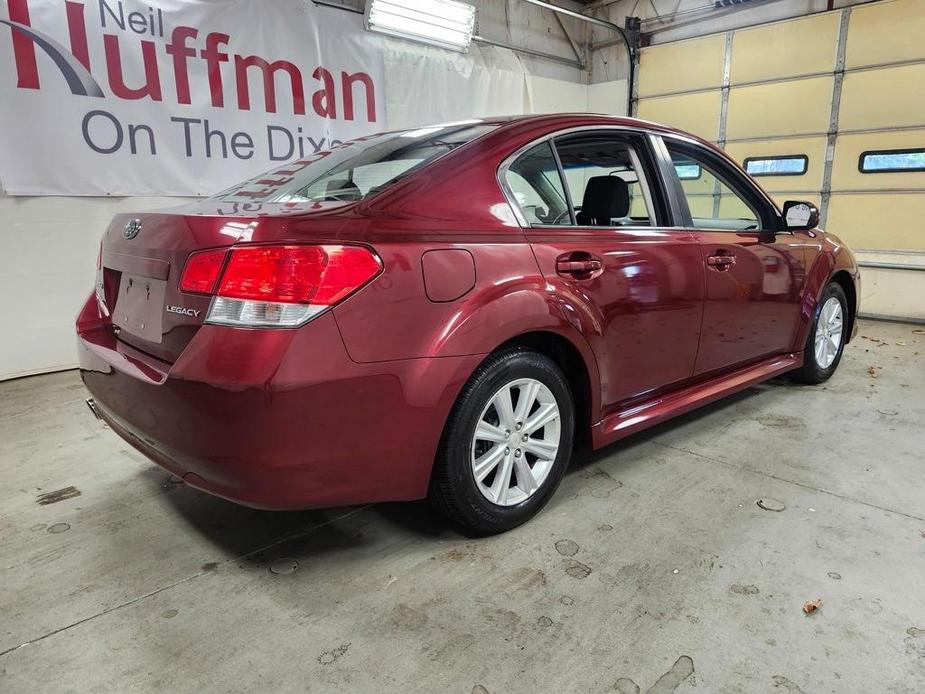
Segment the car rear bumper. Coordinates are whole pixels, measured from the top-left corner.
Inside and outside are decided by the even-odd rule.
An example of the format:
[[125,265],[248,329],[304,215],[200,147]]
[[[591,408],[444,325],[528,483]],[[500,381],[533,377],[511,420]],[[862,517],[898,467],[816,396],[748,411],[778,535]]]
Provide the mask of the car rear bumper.
[[417,359],[361,364],[352,361],[347,354],[332,314],[324,314],[299,330],[254,330],[204,325],[173,365],[159,361],[116,340],[110,329],[94,320],[95,307],[90,300],[78,321],[78,346],[82,379],[93,397],[96,412],[117,434],[158,464],[192,486],[242,504],[266,509],[300,509],[380,501],[417,499],[426,495],[432,464],[445,420],[460,388],[483,357],[479,355],[433,359]]

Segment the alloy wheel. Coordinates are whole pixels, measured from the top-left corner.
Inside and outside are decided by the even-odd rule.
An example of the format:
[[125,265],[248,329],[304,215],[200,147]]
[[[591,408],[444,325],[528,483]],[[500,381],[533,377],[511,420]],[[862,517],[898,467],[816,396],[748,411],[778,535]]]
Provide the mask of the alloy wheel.
[[836,359],[842,341],[843,331],[843,313],[841,303],[837,297],[832,296],[824,303],[819,315],[816,330],[814,348],[816,363],[822,369],[828,369]]
[[491,502],[501,506],[513,506],[531,497],[545,482],[553,466],[559,450],[561,427],[561,417],[557,401],[548,387],[536,379],[524,378],[509,382],[496,391],[481,413],[471,444],[471,470],[480,493]]

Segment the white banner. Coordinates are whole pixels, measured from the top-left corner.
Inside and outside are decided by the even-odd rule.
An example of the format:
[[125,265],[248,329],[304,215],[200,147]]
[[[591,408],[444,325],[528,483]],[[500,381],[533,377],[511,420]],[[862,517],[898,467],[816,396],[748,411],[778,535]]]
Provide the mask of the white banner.
[[65,0],[0,0],[0,183],[10,195],[207,195],[289,160],[309,155],[343,140],[386,129],[382,40],[364,30],[362,16],[317,6],[306,0]]

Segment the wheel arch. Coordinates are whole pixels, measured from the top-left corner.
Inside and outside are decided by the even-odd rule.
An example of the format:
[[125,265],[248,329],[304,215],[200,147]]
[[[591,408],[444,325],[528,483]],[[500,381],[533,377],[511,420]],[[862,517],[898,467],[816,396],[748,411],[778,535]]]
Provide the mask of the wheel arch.
[[855,328],[860,299],[859,292],[860,274],[854,255],[836,236],[827,233],[822,236],[820,250],[814,254],[811,264],[807,269],[805,285],[802,290],[802,306],[799,325],[793,347],[795,351],[803,350],[811,328],[814,312],[825,289],[831,282],[836,282],[843,290],[849,303],[846,343],[851,341]]
[[[485,362],[500,351],[514,347],[526,347],[549,357],[562,369],[573,392],[576,416],[575,439],[577,445],[591,444],[591,427],[596,421],[600,412],[600,384],[597,363],[589,346],[580,334],[570,335],[568,329],[561,327],[544,326],[540,328],[526,330],[509,336],[488,352],[472,368],[467,378],[455,389],[454,402],[448,409],[441,434],[441,440],[446,434],[446,427],[455,403],[466,384]],[[428,475],[432,480],[433,471],[432,467]]]
[[849,304],[849,308],[845,334],[846,336],[845,343],[850,342],[852,337],[857,313],[858,304],[857,289],[853,280],[849,272],[844,269],[838,269],[832,276],[829,281],[837,283],[841,287],[844,292]]
[[574,399],[576,418],[576,442],[582,445],[589,443],[591,426],[596,420],[595,398],[599,398],[599,388],[594,389],[592,377],[598,378],[595,361],[590,368],[586,357],[573,341],[559,333],[548,330],[534,330],[514,336],[497,347],[491,354],[514,347],[526,347],[551,358],[562,370],[568,380]]

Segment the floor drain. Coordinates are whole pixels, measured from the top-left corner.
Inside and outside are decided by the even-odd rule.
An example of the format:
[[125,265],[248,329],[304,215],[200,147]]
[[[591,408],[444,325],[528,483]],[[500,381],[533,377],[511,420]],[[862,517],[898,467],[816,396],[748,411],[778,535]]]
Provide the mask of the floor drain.
[[786,508],[784,503],[778,500],[770,498],[762,498],[757,500],[758,507],[768,511],[781,512]]
[[292,573],[298,569],[299,565],[298,561],[293,558],[280,558],[272,562],[269,567],[270,571],[275,574],[283,575]]

